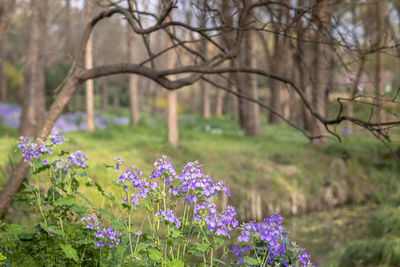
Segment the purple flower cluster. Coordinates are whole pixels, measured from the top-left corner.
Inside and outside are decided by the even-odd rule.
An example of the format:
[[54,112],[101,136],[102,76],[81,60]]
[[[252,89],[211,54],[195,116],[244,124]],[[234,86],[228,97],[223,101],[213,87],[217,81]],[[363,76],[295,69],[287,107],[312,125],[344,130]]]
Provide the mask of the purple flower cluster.
[[25,162],[30,162],[34,159],[38,158],[40,154],[43,154],[52,153],[52,151],[46,143],[43,143],[39,145],[30,141],[31,140],[27,137],[21,137],[19,142],[17,146],[18,149],[23,149],[21,154],[24,159]]
[[97,241],[94,246],[96,248],[104,247],[106,243],[110,249],[111,248],[120,243],[120,239],[117,237],[121,235],[121,232],[115,229],[111,226],[110,225],[107,229],[105,226],[102,230],[100,224],[96,218],[92,216],[88,215],[82,217],[80,221],[85,223],[84,224],[87,229],[95,230],[94,234],[98,240]]
[[4,123],[9,125],[16,130],[19,126],[20,119],[21,109],[18,105],[14,104],[10,104],[0,103],[0,123]]
[[[276,260],[284,257],[286,253],[292,252],[295,250],[287,251],[287,246],[289,245],[289,241],[285,234],[286,234],[286,230],[282,225],[282,217],[276,214],[264,219],[264,223],[248,222],[237,228],[242,231],[238,238],[239,245],[233,247],[232,251],[238,258],[238,264],[247,262],[243,259],[243,254],[241,253],[248,251],[248,247],[251,241],[255,242],[258,249],[257,252],[259,258],[267,255],[266,262],[271,265]],[[310,255],[302,251],[302,253],[298,255],[297,262],[301,264],[298,266],[308,266],[310,263]],[[292,266],[287,261],[283,261],[283,266]]]
[[[54,130],[62,132],[68,132],[82,130],[86,129],[86,114],[83,112],[77,112],[71,113],[62,114],[57,121],[53,129]],[[12,128],[17,129],[20,123],[21,110],[20,106],[14,104],[10,104],[0,103],[0,124],[3,123],[10,125]],[[129,118],[125,117],[120,117],[112,118],[101,114],[95,111],[94,115],[96,128],[103,129],[107,127],[112,124],[121,125],[125,125],[129,124]]]
[[66,140],[66,138],[57,132],[54,132],[50,134],[49,138],[51,143],[55,145],[60,145],[64,143],[62,142]]
[[[30,140],[28,137],[20,137],[20,141],[17,146],[17,149],[23,149],[21,154],[24,159],[25,162],[30,162],[34,159],[38,158],[40,154],[50,154],[53,152],[51,148],[53,146],[59,145],[62,144],[65,139],[65,138],[56,132],[54,132],[49,136],[48,140],[51,141],[48,143],[44,142],[40,145],[32,142]],[[45,160],[41,162],[44,164],[48,164],[49,163]]]
[[[237,213],[234,207],[228,206],[219,213],[214,202],[215,196],[220,192],[230,196],[229,189],[221,182],[215,183],[211,177],[203,173],[200,164],[196,161],[187,163],[181,173],[177,174],[174,167],[165,155],[154,162],[155,169],[150,176],[151,181],[147,181],[140,170],[132,166],[121,173],[116,182],[123,185],[123,190],[127,195],[121,202],[132,207],[138,206],[141,198],[146,198],[157,203],[162,199],[170,197],[176,201],[181,197],[184,201],[184,218],[177,218],[170,206],[158,210],[155,215],[168,224],[174,224],[177,228],[182,229],[181,224],[191,223],[201,227],[206,226],[208,234],[230,237],[232,231],[236,230],[240,231],[237,245],[233,247],[232,252],[238,257],[237,264],[249,264],[245,261],[246,256],[262,259],[264,264],[280,263],[285,266],[291,266],[291,261],[295,261],[302,266],[308,266],[310,261],[309,255],[291,243],[286,236],[286,231],[282,224],[282,217],[278,215],[273,215],[260,223],[253,222],[245,223],[240,226],[236,217]],[[125,164],[120,158],[116,158],[116,171],[120,171],[120,166]],[[164,182],[165,187],[161,187],[152,179],[159,179]],[[193,210],[193,216],[191,221],[190,214],[185,212]],[[171,202],[164,201],[164,205]],[[288,248],[292,245],[293,250]]]
[[310,255],[307,253],[303,251],[305,250],[301,249],[300,248],[301,252],[298,254],[297,259],[298,263],[300,263],[300,266],[306,266],[310,265]]
[[86,228],[94,230],[95,229],[100,229],[100,225],[97,219],[97,218],[94,217],[89,215],[85,215],[87,216],[82,217],[80,221],[83,222]]
[[169,176],[175,176],[176,174],[174,166],[172,165],[170,161],[168,161],[168,157],[164,155],[161,158],[157,159],[154,163],[155,169],[151,174],[149,178],[151,179],[159,177],[163,174],[167,175],[167,177],[165,179],[166,184],[169,185],[172,180],[172,177]]
[[207,215],[204,219],[207,225],[207,230],[210,231],[214,231],[218,235],[227,236],[230,238],[229,230],[230,231],[234,229],[238,226],[238,221],[235,217],[236,215],[236,211],[234,207],[230,206],[229,206],[218,215],[208,216]]
[[166,211],[162,209],[156,213],[157,218],[158,217],[160,217],[166,221],[170,222],[175,224],[177,228],[179,228],[181,224],[179,220],[179,219],[176,218],[173,213],[170,209],[166,209],[168,210]]
[[70,154],[66,161],[70,164],[71,167],[86,168],[87,166],[85,162],[87,159],[86,155],[78,151],[79,152],[74,152]]
[[[146,179],[141,177],[144,173],[139,169],[132,166],[131,165],[130,169],[125,170],[119,177],[117,180],[117,183],[123,184],[124,192],[128,193],[132,187],[134,192],[130,194],[130,196],[122,199],[122,203],[135,207],[139,204],[139,198],[148,198],[148,193],[156,189],[158,185],[156,182],[146,181]],[[119,170],[119,165],[116,165],[117,166]]]
[[103,228],[103,230],[99,230],[94,233],[97,238],[99,239],[95,244],[95,248],[104,247],[105,244],[108,244],[108,247],[111,248],[115,246],[115,245],[119,245],[120,241],[121,240],[117,237],[121,235],[121,232],[115,229],[114,230],[112,226],[107,227],[109,228]]

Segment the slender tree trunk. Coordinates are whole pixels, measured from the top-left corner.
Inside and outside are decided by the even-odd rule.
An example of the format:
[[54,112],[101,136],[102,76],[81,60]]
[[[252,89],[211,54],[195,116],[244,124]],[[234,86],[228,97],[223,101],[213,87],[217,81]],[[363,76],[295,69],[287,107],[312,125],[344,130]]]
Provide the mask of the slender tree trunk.
[[223,90],[219,89],[217,89],[216,96],[215,114],[217,116],[221,116],[223,115],[223,111],[224,97],[225,95]]
[[[92,79],[86,81],[85,99],[86,99],[85,103],[86,109],[86,131],[90,132],[94,131],[95,127],[94,118],[94,82]],[[85,62],[85,69],[89,69],[93,68],[93,35],[92,33],[86,45]],[[92,12],[91,10],[93,7],[90,0],[86,0],[85,7],[86,16],[86,20],[89,21]]]
[[106,112],[108,109],[108,81],[107,77],[103,77],[102,79],[101,77],[101,83],[102,101],[102,110]]
[[[288,52],[283,49],[287,48],[282,45],[286,43],[286,38],[280,36],[280,25],[282,18],[282,11],[280,11],[279,16],[279,25],[277,22],[274,26],[276,32],[274,35],[274,53],[272,62],[269,62],[270,68],[271,70],[279,75],[282,75],[283,68],[287,61],[286,56]],[[270,94],[269,105],[272,109],[280,114],[282,114],[283,109],[282,108],[281,98],[282,84],[278,81],[274,79],[270,79],[269,86],[270,84]],[[270,124],[280,124],[281,122],[279,117],[269,112],[269,116],[268,120]]]
[[47,32],[46,22],[47,24],[47,0],[40,1],[32,0],[31,5],[32,14],[31,16],[30,31],[28,47],[28,61],[25,73],[24,95],[22,108],[21,121],[19,131],[19,135],[28,136],[34,136],[42,122],[44,117],[45,107],[45,91],[44,68],[44,57],[43,53],[45,48]]
[[73,52],[72,38],[71,29],[71,25],[72,21],[71,16],[71,0],[65,0],[65,19],[64,23],[65,31],[65,43],[64,41],[66,57],[68,59],[72,58]]
[[376,68],[376,87],[375,91],[376,99],[375,103],[376,107],[374,111],[377,122],[381,122],[384,120],[385,112],[384,114],[383,103],[382,99],[384,96],[384,83],[383,79],[384,67],[384,55],[382,51],[382,47],[383,47],[385,43],[384,36],[384,32],[385,14],[386,12],[384,0],[379,0],[381,1],[376,1],[377,7],[376,11],[377,25],[377,41],[378,49],[376,55],[377,59]]
[[[249,101],[245,101],[246,115],[246,131],[247,135],[251,135],[252,136],[260,134],[259,113],[259,106],[255,103]],[[255,47],[253,39],[254,39],[254,33],[248,32],[249,36],[245,40],[247,50],[246,57],[246,63],[245,61],[246,66],[250,66],[252,68],[257,68],[256,59],[257,58],[256,53]],[[246,74],[247,81],[248,95],[252,98],[258,100],[258,93],[257,76],[253,74]]]
[[167,113],[168,141],[173,145],[178,145],[179,140],[178,137],[178,130],[177,109],[177,93],[174,89],[174,91],[168,91],[167,94],[167,101],[168,106]]
[[199,114],[199,108],[197,104],[197,88],[194,86],[192,86],[190,90],[190,94],[189,98],[190,103],[192,103],[190,109],[192,115]]
[[7,28],[12,18],[12,16],[14,9],[15,4],[15,0],[3,0],[0,6],[0,100],[1,102],[5,102],[7,97],[7,83],[3,68],[3,62],[2,41],[4,36],[7,30]]
[[[324,51],[324,46],[323,42],[326,31],[326,24],[328,20],[328,16],[326,13],[327,4],[326,1],[318,0],[314,11],[316,14],[318,28],[315,34],[315,37],[313,51],[314,52],[313,63],[314,73],[313,78],[314,78],[313,85],[313,105],[316,111],[320,114],[325,117],[326,113],[326,98],[325,94],[323,66]],[[313,117],[313,125],[311,133],[314,136],[323,136],[325,133],[325,127],[320,121]],[[317,138],[312,141],[315,144],[322,144],[326,143],[326,140],[322,138]]]
[[[202,112],[202,116],[205,120],[206,119],[210,118],[211,112],[210,90],[210,85],[206,82],[202,80],[200,82],[201,94]],[[206,40],[202,40],[200,46],[201,44],[201,52],[203,53],[204,57],[207,57],[207,44]],[[206,20],[205,11],[201,14],[200,23],[201,27],[205,27]],[[203,0],[201,4],[199,0],[198,2],[199,5],[203,5],[204,10],[206,10],[206,2],[207,1]]]
[[[230,95],[231,107],[231,111],[232,115],[235,120],[239,121],[239,98],[236,96],[232,94]],[[235,92],[239,91],[238,90],[237,84],[236,75],[235,73],[229,73],[229,78],[231,86],[230,89]],[[230,62],[232,68],[233,65],[233,61]]]
[[120,107],[120,102],[119,87],[114,87],[113,105],[113,113],[116,114],[118,113],[119,105]]
[[210,90],[209,85],[208,83],[202,80],[201,80],[199,84],[200,84],[201,94],[201,98],[202,116],[205,120],[206,119],[210,118],[211,112],[211,105],[209,93]]
[[[247,135],[252,136],[260,134],[259,115],[259,106],[252,102],[245,100],[239,100],[239,107],[241,125],[245,130]],[[250,31],[245,31],[243,34],[243,45],[240,52],[240,64],[243,66],[247,66],[253,68],[257,68],[256,61],[256,52],[254,42],[254,34]],[[256,75],[245,73],[247,74],[238,74],[238,78],[237,80],[238,84],[239,92],[243,93],[254,99],[258,100],[258,96],[257,77]],[[252,20],[252,16],[249,9],[243,16],[243,21],[239,22],[241,26],[242,25],[248,25]],[[244,6],[248,5],[252,3],[252,1],[243,1]]]
[[[86,130],[90,132],[94,131],[95,127],[94,118],[94,81],[91,79],[86,81],[85,100],[86,98],[86,111],[87,121]],[[85,60],[85,65],[86,69],[91,69],[93,66],[93,54],[92,50],[93,46],[93,34],[92,34],[88,41],[86,49]]]
[[3,67],[3,59],[2,42],[0,38],[0,102],[5,102],[7,98],[7,79],[4,72]]
[[[138,86],[137,75],[131,75],[133,74],[129,75],[129,97],[130,117],[130,121],[131,125],[137,125],[139,121],[138,94]],[[127,33],[129,58],[131,63],[134,63],[136,60],[135,52],[136,50],[133,33],[131,30],[130,25],[126,28],[128,29]]]
[[[177,103],[177,91],[173,90],[168,90],[167,95],[167,118],[168,138],[168,142],[175,146],[178,145],[179,140],[178,133],[178,126]],[[165,58],[166,64],[166,68],[169,69],[173,68],[175,65],[175,59],[172,59],[172,55],[171,52],[167,53]],[[173,45],[171,41],[167,35],[164,35],[166,39],[164,43],[169,47]],[[172,11],[167,18],[166,21],[172,21]],[[165,0],[165,4],[168,5],[171,3],[171,0]],[[172,79],[175,77],[168,77]]]
[[[366,56],[362,56],[359,68],[354,83],[350,88],[349,93],[349,98],[354,98],[357,92],[358,87],[360,83],[362,74],[363,73]],[[353,101],[349,101],[347,105],[346,111],[346,115],[350,117],[352,117],[354,112],[353,111]],[[352,133],[353,124],[349,123],[346,125],[348,128],[348,132],[351,133]]]

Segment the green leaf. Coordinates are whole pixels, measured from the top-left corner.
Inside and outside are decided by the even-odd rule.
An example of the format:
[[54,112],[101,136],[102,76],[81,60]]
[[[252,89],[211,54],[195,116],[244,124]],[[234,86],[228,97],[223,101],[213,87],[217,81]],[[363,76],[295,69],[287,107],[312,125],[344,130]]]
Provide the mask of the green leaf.
[[11,235],[17,235],[21,233],[25,228],[25,226],[24,225],[10,224],[8,227],[6,232]]
[[112,220],[111,225],[117,230],[122,231],[126,229],[124,228],[126,228],[124,224],[117,220]]
[[171,237],[175,239],[176,239],[181,236],[181,233],[177,230],[173,228],[172,228],[170,229],[169,229]]
[[105,193],[102,187],[96,182],[95,181],[95,185],[98,191],[104,196]]
[[149,251],[148,249],[149,257],[149,258],[156,261],[160,261],[162,257],[161,256],[161,252],[159,250],[151,249]]
[[72,259],[76,262],[79,260],[78,257],[77,251],[72,247],[68,244],[60,244],[60,246],[67,258]]
[[75,193],[77,194],[83,198],[90,206],[93,206],[93,203],[81,193],[79,191]]
[[22,184],[28,189],[34,191],[36,190],[36,188],[32,186],[25,182]]
[[74,204],[70,207],[70,211],[71,210],[77,213],[84,213],[86,212],[86,208],[82,206]]
[[245,255],[244,260],[251,265],[256,265],[260,263],[255,259],[248,256],[246,256]]
[[109,212],[106,210],[102,209],[98,209],[97,211],[99,214],[104,216],[111,220],[115,220],[114,214],[113,216],[110,212]]
[[72,196],[68,196],[64,198],[57,199],[54,204],[56,206],[71,205],[75,203],[76,198]]
[[204,252],[208,250],[210,246],[208,243],[200,243],[196,242],[195,244],[197,249],[198,250],[202,252]]
[[179,259],[175,259],[167,263],[167,266],[170,267],[184,267],[184,263],[180,260]]
[[217,249],[221,247],[224,243],[224,240],[222,238],[218,237],[214,237],[214,248]]

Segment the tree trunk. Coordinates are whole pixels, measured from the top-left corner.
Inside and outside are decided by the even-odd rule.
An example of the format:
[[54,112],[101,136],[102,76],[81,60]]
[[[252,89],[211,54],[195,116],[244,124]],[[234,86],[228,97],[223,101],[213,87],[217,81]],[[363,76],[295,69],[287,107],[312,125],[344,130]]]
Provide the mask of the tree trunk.
[[201,94],[202,117],[205,119],[206,119],[210,118],[211,112],[211,106],[209,92],[210,91],[209,84],[206,82],[202,80],[201,80],[199,84],[200,84]]
[[[50,108],[47,116],[44,122],[41,126],[37,134],[35,139],[35,143],[40,143],[44,141],[50,133],[57,120],[72,97],[75,93],[77,89],[80,84],[79,81],[73,78],[68,78],[63,88],[53,103]],[[19,189],[29,170],[29,165],[21,159],[14,172],[5,185],[0,195],[0,217],[7,210],[11,202],[13,197],[15,196]],[[37,2],[43,3],[43,0]]]
[[167,106],[168,104],[167,113],[167,117],[168,137],[168,141],[173,145],[178,145],[179,140],[178,139],[178,130],[177,109],[177,93],[174,89],[174,91],[168,91],[167,94],[167,102],[168,100]]
[[5,34],[7,30],[7,28],[11,20],[15,5],[16,0],[3,0],[1,1],[0,10],[0,40],[4,38],[3,37]]
[[[230,94],[230,98],[231,104],[230,102],[232,116],[235,120],[239,121],[239,99],[236,95]],[[238,91],[237,82],[235,79],[236,78],[236,74],[234,73],[229,73],[230,89],[235,92],[237,92]],[[232,68],[233,65],[233,61],[230,62]]]
[[[259,114],[259,108],[258,104],[249,101],[245,101],[246,117],[246,125],[245,123],[246,134],[251,136],[260,135]],[[257,68],[256,60],[257,56],[256,55],[255,46],[253,41],[254,37],[254,33],[248,32],[248,36],[245,40],[245,47],[247,48],[247,52],[245,56],[245,65],[253,68]],[[258,100],[258,93],[257,76],[253,74],[246,74],[246,80],[247,94],[252,98]]]
[[[216,98],[215,111],[215,115],[218,116],[222,116],[223,114],[224,103],[225,91],[222,90],[218,88],[216,88]],[[224,80],[220,79],[219,78],[221,77],[216,77],[217,81],[220,80],[219,83],[224,82]]]
[[65,39],[64,43],[65,47],[65,54],[67,59],[71,59],[73,54],[72,36],[71,31],[71,24],[73,20],[71,18],[71,0],[65,0],[65,19],[64,23]]
[[3,68],[3,63],[2,42],[3,38],[7,30],[7,28],[11,20],[12,16],[14,10],[15,0],[3,0],[2,4],[0,6],[0,100],[1,102],[5,102],[7,97],[7,83]]
[[[90,132],[94,131],[95,127],[94,118],[94,82],[92,79],[86,81],[85,99],[86,99],[85,103],[86,109],[86,131]],[[93,68],[93,35],[92,33],[86,45],[85,62],[85,69],[89,69]],[[89,21],[91,14],[91,10],[93,6],[90,1],[91,0],[86,0],[85,7],[86,16],[86,20]]]
[[[247,135],[251,136],[260,135],[259,114],[259,106],[252,102],[245,100],[239,99],[239,110],[241,125],[245,130]],[[254,42],[254,34],[250,31],[245,31],[243,34],[243,42],[240,53],[240,64],[243,66],[247,66],[252,68],[256,68],[256,54]],[[257,76],[249,73],[241,74],[243,73],[237,75],[238,88],[239,92],[252,98],[258,100]],[[250,12],[248,9],[239,25],[248,25],[253,20]],[[242,1],[245,6],[251,3],[253,1]]]
[[[129,96],[130,118],[130,124],[133,125],[137,125],[139,121],[138,94],[137,86],[138,82],[137,79],[137,75],[135,75],[131,74],[130,76],[129,74]],[[127,29],[128,29],[127,35],[128,43],[128,54],[130,62],[133,63],[136,61],[136,57],[134,51],[136,51],[135,46],[133,33],[131,30],[130,26],[128,25]]]
[[101,77],[101,83],[102,101],[102,110],[106,112],[108,109],[108,81],[107,77],[103,77],[102,79]]
[[[175,146],[178,145],[179,140],[178,133],[178,126],[177,103],[177,91],[173,90],[168,90],[167,95],[167,118],[168,138],[168,142]],[[165,57],[166,69],[172,69],[175,65],[175,59],[172,59],[172,55],[171,52],[167,52]],[[164,35],[166,47],[172,46],[173,45],[171,41],[167,35]],[[166,19],[166,21],[172,21],[172,11]],[[167,5],[171,4],[171,0],[165,0],[165,4]],[[174,77],[169,77],[172,79]]]
[[[94,131],[95,127],[94,118],[94,81],[91,79],[86,81],[85,100],[86,98],[86,109],[87,121],[86,130],[90,132]],[[86,69],[91,69],[93,66],[93,50],[92,52],[93,44],[93,34],[92,34],[87,43],[86,49],[85,60],[85,65]]]
[[45,96],[44,57],[43,53],[45,49],[47,30],[46,24],[47,22],[47,0],[38,1],[36,0],[31,0],[31,11],[32,9],[30,28],[27,59],[28,63],[26,67],[25,74],[24,97],[22,107],[21,121],[19,131],[19,135],[28,136],[34,136],[43,120],[45,109]]
[[377,122],[381,122],[384,120],[385,112],[384,114],[383,103],[382,99],[384,96],[384,83],[383,79],[384,67],[384,55],[381,48],[385,45],[384,34],[385,28],[384,28],[386,8],[385,10],[385,1],[381,0],[376,2],[377,6],[376,12],[377,26],[377,44],[378,48],[376,56],[377,57],[376,70],[376,86],[375,93],[376,97],[375,104],[375,109],[374,114]]
[[7,79],[4,72],[3,67],[3,57],[2,46],[2,42],[0,38],[0,102],[6,103],[5,102],[7,98]]
[[120,107],[120,102],[119,87],[114,87],[113,105],[113,113],[116,114],[118,113],[119,105]]
[[[314,10],[317,19],[316,23],[318,26],[315,36],[313,50],[314,54],[313,61],[313,79],[314,77],[313,86],[313,105],[315,109],[321,116],[326,117],[326,98],[325,94],[323,66],[324,50],[324,46],[323,42],[326,31],[326,24],[329,18],[326,12],[327,5],[326,1],[319,0]],[[325,133],[325,128],[323,124],[317,119],[313,116],[312,123],[312,128],[311,132],[312,136],[323,136]],[[323,138],[316,138],[312,140],[312,144],[323,144],[327,141]]]

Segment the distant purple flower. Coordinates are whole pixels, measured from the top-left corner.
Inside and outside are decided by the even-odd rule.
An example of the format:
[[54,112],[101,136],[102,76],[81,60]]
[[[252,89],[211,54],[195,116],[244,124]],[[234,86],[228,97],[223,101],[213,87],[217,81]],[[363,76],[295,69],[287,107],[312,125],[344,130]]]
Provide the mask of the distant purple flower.
[[139,236],[141,236],[143,233],[143,231],[139,230],[138,231],[137,230],[135,234]]

